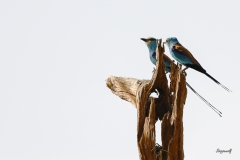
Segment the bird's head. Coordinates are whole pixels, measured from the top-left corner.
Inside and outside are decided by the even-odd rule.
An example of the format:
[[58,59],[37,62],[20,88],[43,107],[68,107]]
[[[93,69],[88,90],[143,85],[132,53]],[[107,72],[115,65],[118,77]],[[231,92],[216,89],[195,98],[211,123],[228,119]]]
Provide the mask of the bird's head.
[[169,37],[169,39],[168,37],[164,43],[166,43],[168,46],[169,47],[172,45],[176,45],[174,44],[179,43],[176,37]]
[[150,52],[153,51],[155,51],[157,47],[157,39],[152,37],[148,37],[150,38],[141,38],[141,40],[143,40],[146,44],[147,45]]

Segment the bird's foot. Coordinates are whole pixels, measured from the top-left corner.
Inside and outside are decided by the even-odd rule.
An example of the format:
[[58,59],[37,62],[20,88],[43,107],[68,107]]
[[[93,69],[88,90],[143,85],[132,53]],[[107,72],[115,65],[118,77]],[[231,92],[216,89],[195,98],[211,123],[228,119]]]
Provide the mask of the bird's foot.
[[182,74],[185,76],[187,76],[187,74],[183,69]]
[[186,72],[184,71],[186,70],[190,67],[185,67],[182,71],[182,72]]

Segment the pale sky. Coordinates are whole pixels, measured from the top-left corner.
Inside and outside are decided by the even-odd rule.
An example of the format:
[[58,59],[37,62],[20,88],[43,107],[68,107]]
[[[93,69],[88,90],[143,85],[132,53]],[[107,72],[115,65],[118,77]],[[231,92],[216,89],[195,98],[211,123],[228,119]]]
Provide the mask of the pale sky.
[[[27,0],[19,1],[13,0],[5,1],[1,0],[0,5],[0,97],[0,160],[132,160],[138,160],[137,135],[137,113],[135,108],[129,103],[112,94],[106,86],[105,81],[110,75],[143,79],[151,79],[154,65],[150,62],[146,45],[139,39],[151,36],[157,38],[177,37],[181,44],[188,48],[209,74],[233,91],[232,93],[227,92],[204,75],[191,69],[187,69],[187,82],[200,94],[223,113],[223,118],[220,117],[194,94],[189,89],[184,111],[184,150],[185,160],[200,160],[204,159],[233,160],[240,159],[240,154],[239,103],[240,89],[239,60],[240,15],[239,1],[208,0],[198,2],[189,0],[173,1],[129,1],[125,0],[119,1],[96,0],[88,1],[60,1],[50,0],[33,1]],[[157,142],[161,144],[160,135],[160,122],[157,122]],[[232,149],[232,153],[216,153],[217,149],[224,150]],[[171,57],[167,48],[165,54]]]

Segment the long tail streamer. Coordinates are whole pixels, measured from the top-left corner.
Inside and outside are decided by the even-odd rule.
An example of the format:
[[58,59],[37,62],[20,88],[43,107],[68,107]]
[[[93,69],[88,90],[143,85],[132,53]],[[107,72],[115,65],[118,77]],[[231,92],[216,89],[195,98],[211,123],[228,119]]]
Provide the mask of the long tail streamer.
[[186,81],[186,84],[197,96],[201,99],[211,108],[221,117],[223,116],[221,115],[222,113],[216,108],[206,100],[193,89]]
[[229,92],[233,92],[232,91],[223,85],[210,75],[208,73],[204,73],[204,74],[214,81],[216,83]]

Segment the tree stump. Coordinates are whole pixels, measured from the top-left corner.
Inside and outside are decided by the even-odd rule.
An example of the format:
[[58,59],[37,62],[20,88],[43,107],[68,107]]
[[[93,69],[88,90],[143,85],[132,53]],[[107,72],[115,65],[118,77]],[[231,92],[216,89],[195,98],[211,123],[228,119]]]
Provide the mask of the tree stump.
[[[168,87],[168,83],[165,72],[165,65],[163,61],[164,46],[162,44],[162,40],[160,39],[158,45],[156,53],[157,59],[156,69],[153,75],[151,80],[141,80],[133,78],[129,78],[110,76],[106,81],[108,88],[115,94],[121,98],[132,103],[137,109],[138,120],[137,125],[137,140],[138,144],[139,156],[141,160],[184,160],[183,143],[183,124],[182,120],[183,116],[183,106],[184,106],[187,94],[186,85],[185,75],[181,72],[181,65],[177,65],[177,67],[171,67],[170,81],[170,88]],[[161,133],[162,141],[162,147],[156,146],[155,124],[158,119],[162,121]],[[158,91],[158,98],[149,97],[151,93]]]

